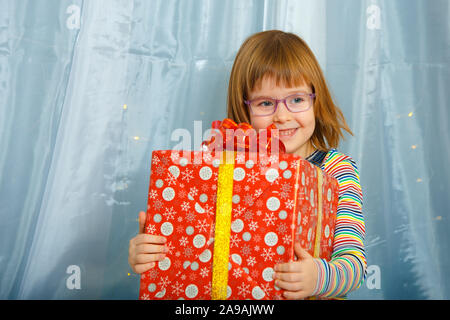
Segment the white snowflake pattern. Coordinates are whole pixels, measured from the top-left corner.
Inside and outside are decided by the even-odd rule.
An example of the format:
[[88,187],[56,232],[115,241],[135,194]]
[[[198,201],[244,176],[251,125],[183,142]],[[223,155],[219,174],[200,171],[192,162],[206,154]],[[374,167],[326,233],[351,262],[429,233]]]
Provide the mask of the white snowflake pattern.
[[154,234],[156,231],[156,227],[154,225],[150,224],[149,224],[146,229],[148,235],[149,234]]
[[236,268],[233,270],[233,274],[232,274],[236,279],[241,277],[242,273],[242,269],[238,268]]
[[153,204],[153,208],[158,211],[162,208],[163,204],[161,200],[157,199],[156,199]]
[[268,261],[266,260],[272,261],[272,258],[275,253],[273,251],[272,253],[272,248],[263,248],[263,252],[260,256],[264,258],[264,261]]
[[168,186],[175,185],[176,185],[176,178],[173,174],[169,173],[166,177],[165,180],[168,185]]
[[265,213],[265,218],[263,220],[266,224],[266,226],[275,225],[275,223],[276,217],[275,217],[273,212],[269,212],[271,213]]
[[181,208],[183,211],[189,211],[190,209],[190,205],[189,203],[185,201],[185,202],[182,203]]
[[258,181],[260,180],[258,172],[255,172],[255,170],[252,170],[247,176],[247,181],[251,182],[253,185]]
[[268,282],[264,284],[260,284],[261,289],[268,295],[270,295],[270,294],[273,289],[273,287],[272,287],[270,282]]
[[289,209],[292,209],[294,206],[294,201],[291,199],[290,199],[285,202],[285,206]]
[[161,165],[156,165],[156,169],[155,172],[157,176],[161,176],[164,172],[165,174],[165,168]]
[[183,284],[178,282],[177,280],[176,283],[172,285],[171,290],[172,288],[172,294],[178,295],[183,292]]
[[285,244],[289,244],[291,243],[291,239],[290,235],[286,234],[283,236],[283,241]]
[[189,183],[190,180],[193,179],[193,170],[192,170],[188,168],[186,168],[186,170],[181,173],[182,175],[182,180],[185,181],[185,180]]
[[241,250],[241,251],[244,256],[248,256],[251,252],[251,247],[248,245],[244,245]]
[[198,232],[205,232],[207,231],[209,226],[211,225],[209,224],[208,224],[206,219],[202,220],[204,221],[199,221],[197,225],[194,227],[198,228]]
[[289,183],[282,183],[281,188],[282,191],[289,192],[291,191],[292,187]]
[[236,217],[238,217],[244,213],[245,209],[245,207],[241,207],[239,204],[238,207],[234,209],[233,210]]
[[165,214],[165,216],[168,220],[172,220],[173,219],[175,214],[176,214],[176,212],[173,207],[168,208],[167,206],[165,209],[164,216]]
[[238,247],[241,240],[237,234],[233,235],[231,235],[230,238],[230,246],[231,248],[236,247]]
[[238,289],[238,295],[240,295],[244,297],[245,298],[250,292],[249,287],[250,289],[250,284],[246,284],[245,282],[242,282],[241,286],[240,286],[236,289]]
[[206,214],[211,215],[215,214],[214,213],[214,207],[212,206],[207,205],[209,204],[205,204],[203,208],[204,208]]
[[258,225],[257,221],[251,221],[249,224],[249,229],[252,231],[256,231],[258,227]]
[[253,217],[253,212],[251,210],[247,210],[244,215],[244,219],[247,220],[251,220]]
[[171,283],[171,279],[170,281],[167,275],[166,277],[161,277],[159,282],[158,285],[163,289],[164,289]]
[[160,159],[158,157],[154,157],[152,160],[152,164],[154,164],[155,165],[160,163]]
[[150,300],[150,296],[146,293],[145,293],[141,296],[141,300]]
[[149,198],[151,199],[155,199],[157,196],[157,192],[155,190],[151,190],[149,193]]
[[250,265],[250,267],[256,264],[256,260],[255,257],[251,256],[247,259],[247,263],[249,267]]
[[257,198],[262,194],[262,190],[260,189],[256,189],[254,193],[255,197],[256,198]]
[[200,276],[204,278],[208,276],[209,275],[209,271],[208,267],[205,267],[201,269],[200,272]]
[[181,239],[179,239],[180,245],[182,246],[186,246],[188,244],[188,240],[187,237],[183,237],[185,236],[181,237]]
[[168,249],[168,253],[167,251],[168,254],[172,254],[172,252],[175,247],[175,246],[172,245],[172,241],[169,241],[166,245]]
[[188,212],[190,213],[186,214],[186,219],[188,222],[192,222],[195,218],[195,214],[192,212]]
[[279,234],[285,234],[288,230],[288,226],[284,223],[280,223],[277,227],[277,230]]
[[193,197],[195,197],[198,193],[198,189],[196,187],[192,187],[191,189],[190,187],[189,195]]

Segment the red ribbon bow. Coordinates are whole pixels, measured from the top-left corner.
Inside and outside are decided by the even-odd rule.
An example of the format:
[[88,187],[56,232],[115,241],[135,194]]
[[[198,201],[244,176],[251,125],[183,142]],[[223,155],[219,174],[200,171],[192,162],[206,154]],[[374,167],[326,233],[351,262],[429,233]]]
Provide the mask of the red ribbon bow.
[[272,151],[278,151],[282,153],[286,152],[284,144],[278,137],[278,131],[274,131],[271,129],[277,129],[273,123],[265,129],[257,133],[255,129],[249,124],[244,122],[237,124],[232,120],[227,118],[222,121],[218,120],[212,122],[213,135],[211,140],[202,142],[202,147],[206,147],[209,151],[213,150],[218,151],[226,150],[235,151],[258,152],[265,151],[268,153],[272,153]]

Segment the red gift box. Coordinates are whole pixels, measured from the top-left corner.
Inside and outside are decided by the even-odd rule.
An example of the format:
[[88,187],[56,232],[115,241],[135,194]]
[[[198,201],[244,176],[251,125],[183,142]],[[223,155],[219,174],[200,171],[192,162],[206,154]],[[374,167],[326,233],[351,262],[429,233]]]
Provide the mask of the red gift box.
[[[169,249],[165,259],[157,263],[155,267],[141,275],[140,299],[282,299],[282,290],[275,286],[272,278],[274,264],[295,259],[293,244],[297,240],[311,255],[329,260],[331,256],[338,197],[338,181],[312,164],[296,155],[281,153],[276,156],[259,156],[255,162],[248,152],[216,153],[196,151],[179,151],[163,150],[153,151],[145,233],[166,236]],[[232,163],[222,161],[224,153],[232,159]]]

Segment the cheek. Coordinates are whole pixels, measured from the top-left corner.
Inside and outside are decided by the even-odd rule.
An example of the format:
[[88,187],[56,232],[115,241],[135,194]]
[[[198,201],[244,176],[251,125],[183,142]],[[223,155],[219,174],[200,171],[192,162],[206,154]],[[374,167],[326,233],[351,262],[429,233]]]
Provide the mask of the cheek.
[[253,128],[258,129],[264,129],[268,127],[268,126],[272,124],[272,118],[270,117],[254,117],[250,116],[250,121]]
[[315,118],[313,113],[307,113],[309,114],[298,115],[300,116],[296,117],[296,121],[300,124],[300,126],[306,129],[314,130],[315,126]]

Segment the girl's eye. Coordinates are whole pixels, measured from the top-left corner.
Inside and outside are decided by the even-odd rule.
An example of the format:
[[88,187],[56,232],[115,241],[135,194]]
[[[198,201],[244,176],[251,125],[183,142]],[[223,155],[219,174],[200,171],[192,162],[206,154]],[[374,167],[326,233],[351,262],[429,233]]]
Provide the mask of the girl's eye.
[[300,97],[296,97],[292,99],[291,102],[295,104],[298,104],[303,102],[304,100],[304,99]]
[[271,101],[263,101],[259,103],[258,106],[262,107],[266,107],[273,106],[273,102]]

